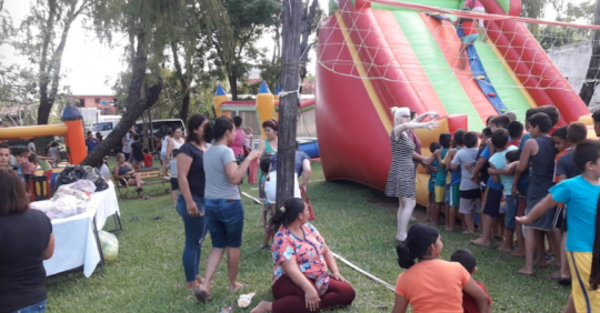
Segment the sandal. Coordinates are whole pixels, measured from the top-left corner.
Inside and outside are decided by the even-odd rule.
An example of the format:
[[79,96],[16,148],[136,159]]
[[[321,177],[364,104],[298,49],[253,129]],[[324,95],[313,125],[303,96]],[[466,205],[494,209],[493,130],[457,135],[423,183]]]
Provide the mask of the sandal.
[[210,301],[212,298],[211,294],[204,291],[200,289],[195,289],[194,292],[195,296],[197,299],[199,301],[204,304],[208,301]]
[[243,309],[245,309],[249,307],[251,303],[251,301],[255,294],[255,292],[253,292],[249,294],[241,294],[237,302],[239,307]]
[[240,286],[236,289],[229,292],[235,292],[233,293],[241,291],[242,289],[248,286],[248,284],[242,283],[240,283]]
[[571,286],[572,280],[571,278],[561,278],[558,280],[558,284],[562,285],[563,286]]
[[224,310],[220,310],[222,311],[218,313],[229,313],[233,312],[233,307],[231,306],[227,306],[222,309]]
[[218,313],[229,313],[233,312],[233,308],[234,309],[232,306],[228,306],[224,308]]
[[262,245],[261,250],[266,251],[271,251],[271,247],[268,245],[264,245],[266,246],[263,246]]

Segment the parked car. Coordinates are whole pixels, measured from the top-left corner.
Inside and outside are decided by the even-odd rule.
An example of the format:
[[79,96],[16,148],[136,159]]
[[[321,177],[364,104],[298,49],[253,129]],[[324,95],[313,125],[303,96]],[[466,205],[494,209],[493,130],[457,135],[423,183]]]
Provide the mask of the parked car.
[[112,131],[116,126],[120,122],[121,116],[113,115],[106,115],[104,116],[100,115],[97,122],[92,123],[89,129],[94,135],[98,132],[100,132],[103,138],[106,138]]
[[[166,134],[169,129],[173,130],[177,128],[181,128],[183,132],[183,137],[187,136],[186,128],[184,122],[180,119],[160,119],[152,121],[152,135],[162,138]],[[143,134],[143,122],[137,122],[135,125],[135,129],[138,134]]]

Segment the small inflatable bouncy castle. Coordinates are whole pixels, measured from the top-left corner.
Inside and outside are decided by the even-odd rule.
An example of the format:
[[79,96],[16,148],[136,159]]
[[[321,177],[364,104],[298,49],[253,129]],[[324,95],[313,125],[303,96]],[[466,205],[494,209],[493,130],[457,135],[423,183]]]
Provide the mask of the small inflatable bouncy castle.
[[85,138],[81,113],[72,103],[69,103],[62,113],[61,119],[64,123],[60,124],[27,126],[6,128],[0,128],[0,140],[5,140],[28,139],[45,136],[64,136],[65,144],[67,151],[67,155],[70,164],[80,164],[87,156],[87,148],[85,144]]

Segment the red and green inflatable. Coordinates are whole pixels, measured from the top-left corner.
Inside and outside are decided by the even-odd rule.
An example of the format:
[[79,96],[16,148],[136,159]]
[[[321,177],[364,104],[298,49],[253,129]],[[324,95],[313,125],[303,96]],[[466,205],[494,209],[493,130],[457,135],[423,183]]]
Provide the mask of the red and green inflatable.
[[[423,153],[427,155],[430,142],[437,141],[440,132],[452,131],[461,128],[480,132],[488,116],[497,116],[504,111],[512,111],[521,119],[529,108],[545,105],[557,106],[561,114],[560,125],[565,125],[591,113],[523,24],[511,20],[485,21],[490,39],[485,43],[478,39],[470,53],[472,72],[457,70],[460,40],[453,26],[447,21],[433,18],[424,11],[408,10],[395,5],[396,0],[337,0],[330,3],[331,14],[320,26],[318,42],[316,117],[320,153],[326,180],[350,180],[383,190],[391,161],[389,135],[392,128],[390,107],[408,107],[415,112],[438,111],[444,120],[442,127],[435,132],[418,132],[423,144]],[[520,14],[520,0],[480,0],[488,13],[516,16]],[[437,0],[408,0],[404,3],[438,8],[442,11],[461,10],[464,1]],[[420,178],[418,203],[426,203],[426,198],[423,188],[427,181],[427,177]]]

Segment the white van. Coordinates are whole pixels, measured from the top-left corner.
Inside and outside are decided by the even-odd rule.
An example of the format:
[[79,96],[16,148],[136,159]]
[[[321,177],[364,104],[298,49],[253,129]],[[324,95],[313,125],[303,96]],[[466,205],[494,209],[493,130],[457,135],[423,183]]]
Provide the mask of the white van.
[[[183,133],[183,137],[187,136],[186,128],[184,122],[180,119],[158,119],[152,121],[152,134],[160,138],[161,138],[166,134],[168,130],[173,130],[177,128],[181,128]],[[135,125],[136,132],[142,135],[143,123],[138,121]]]
[[117,115],[102,115],[98,117],[98,122],[92,123],[89,130],[93,133],[94,137],[98,131],[102,136],[102,138],[106,138],[112,131],[116,126],[120,122],[121,116]]

